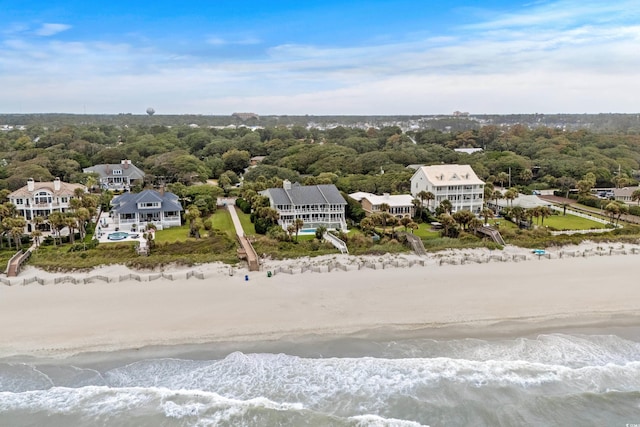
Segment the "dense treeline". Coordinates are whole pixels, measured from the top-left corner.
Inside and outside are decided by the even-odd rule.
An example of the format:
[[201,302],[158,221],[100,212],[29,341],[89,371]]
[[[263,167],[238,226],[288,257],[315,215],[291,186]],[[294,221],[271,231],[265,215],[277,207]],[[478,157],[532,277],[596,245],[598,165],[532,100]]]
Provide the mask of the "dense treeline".
[[[88,183],[82,168],[101,163],[117,163],[127,158],[148,174],[148,186],[158,182],[191,184],[217,178],[223,188],[230,189],[243,177],[247,181],[276,178],[311,183],[335,183],[343,192],[359,191],[401,193],[409,192],[409,179],[413,173],[408,164],[469,163],[481,178],[505,186],[519,186],[523,191],[553,187],[572,188],[588,174],[594,174],[596,187],[635,185],[640,161],[640,136],[623,133],[597,133],[586,130],[568,131],[543,127],[532,129],[517,124],[506,129],[491,125],[458,132],[441,132],[434,129],[406,132],[395,126],[364,130],[339,126],[326,131],[299,125],[267,127],[253,131],[247,127],[229,128],[203,128],[185,125],[175,126],[151,125],[119,126],[110,124],[49,127],[32,124],[23,130],[0,131],[0,189],[14,190],[26,184],[27,177],[43,182],[59,176],[63,181]],[[481,152],[470,154],[455,152],[454,148],[483,148]],[[259,165],[246,171],[252,157],[263,156]]]

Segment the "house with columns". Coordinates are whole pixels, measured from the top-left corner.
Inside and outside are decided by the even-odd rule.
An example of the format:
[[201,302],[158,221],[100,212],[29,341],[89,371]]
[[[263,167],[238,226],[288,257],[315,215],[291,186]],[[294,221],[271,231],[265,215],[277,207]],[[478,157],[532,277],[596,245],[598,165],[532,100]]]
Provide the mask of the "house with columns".
[[480,179],[469,165],[447,164],[422,166],[416,170],[411,179],[411,193],[413,197],[418,198],[418,194],[423,191],[431,192],[435,197],[434,203],[437,207],[444,200],[449,200],[452,205],[452,212],[467,210],[479,215],[483,207],[484,197],[484,182]]
[[304,223],[302,230],[314,230],[321,225],[329,229],[347,230],[345,207],[348,204],[335,185],[331,184],[305,186],[285,180],[282,188],[270,188],[260,193],[269,198],[271,208],[275,209],[279,214],[278,224],[285,230],[297,219],[301,219]]
[[81,188],[83,192],[87,192],[87,188],[83,185],[63,182],[57,177],[54,181],[42,182],[37,182],[32,179],[27,179],[27,185],[13,192],[8,195],[9,202],[13,204],[16,208],[17,213],[26,220],[25,232],[30,233],[35,229],[34,218],[41,217],[45,219],[45,222],[39,227],[44,231],[50,231],[50,226],[46,221],[51,213],[54,212],[66,212],[69,208],[71,199],[75,197],[75,191]]

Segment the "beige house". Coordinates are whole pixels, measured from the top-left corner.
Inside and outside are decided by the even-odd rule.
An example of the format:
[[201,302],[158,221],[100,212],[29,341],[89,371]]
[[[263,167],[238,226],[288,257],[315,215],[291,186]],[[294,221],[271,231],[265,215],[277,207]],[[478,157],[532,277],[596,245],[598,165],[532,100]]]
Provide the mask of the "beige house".
[[[62,182],[58,177],[54,181],[46,182],[36,182],[32,179],[27,179],[27,185],[9,194],[8,199],[16,208],[18,215],[23,216],[27,223],[24,231],[28,233],[34,230],[33,218],[41,217],[46,220],[52,212],[65,212],[69,207],[69,201],[74,198],[75,190],[79,188],[86,192],[87,190],[85,186],[80,184],[74,184]],[[49,230],[49,225],[45,223],[42,225],[45,230]]]
[[420,192],[425,191],[433,193],[435,197],[434,206],[438,205],[444,200],[449,200],[452,205],[452,212],[456,212],[462,210],[468,210],[476,214],[480,213],[483,206],[484,184],[469,165],[447,164],[441,165],[423,166],[416,170],[411,179],[411,193],[413,197],[417,197]]
[[385,192],[382,196],[363,192],[357,192],[348,195],[353,199],[359,202],[368,216],[382,211],[381,206],[384,204],[388,205],[390,214],[398,218],[408,217],[412,218],[414,215],[415,206],[413,204],[414,197],[410,195],[391,195]]

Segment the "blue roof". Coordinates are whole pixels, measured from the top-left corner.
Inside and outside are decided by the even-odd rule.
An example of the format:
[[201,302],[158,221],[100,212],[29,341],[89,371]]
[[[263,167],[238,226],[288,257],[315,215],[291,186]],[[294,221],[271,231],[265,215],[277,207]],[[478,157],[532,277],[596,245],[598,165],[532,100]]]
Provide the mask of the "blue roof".
[[155,190],[144,190],[139,193],[125,193],[114,198],[111,203],[113,211],[117,213],[134,213],[139,212],[138,203],[160,203],[159,209],[145,209],[145,212],[151,212],[155,211],[168,212],[183,211],[177,195],[169,192],[162,194]]

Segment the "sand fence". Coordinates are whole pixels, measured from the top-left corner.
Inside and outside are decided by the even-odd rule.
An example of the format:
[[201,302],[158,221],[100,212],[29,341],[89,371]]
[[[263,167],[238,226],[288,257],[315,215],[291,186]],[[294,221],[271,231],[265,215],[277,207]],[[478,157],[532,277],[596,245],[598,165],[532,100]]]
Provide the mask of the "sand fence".
[[[431,253],[426,256],[387,254],[376,256],[353,256],[345,255],[339,256],[282,260],[264,263],[261,270],[269,276],[280,274],[324,273],[359,270],[383,270],[397,268],[409,268],[437,266],[531,261],[581,257],[633,255],[640,254],[640,245],[601,246],[593,243],[584,246],[559,248],[551,251],[539,251],[513,247],[503,251],[491,251],[483,249],[469,250],[453,250],[437,253]],[[169,272],[156,272],[145,274],[134,272],[121,273],[112,271],[111,274],[75,275],[36,274],[31,277],[9,279],[0,276],[0,283],[10,286],[35,284],[44,285],[53,285],[65,283],[78,284],[126,282],[151,282],[163,280],[176,281],[193,279],[197,280],[214,279],[223,275],[247,274],[246,269],[222,264],[214,268],[205,266],[204,271],[192,270]]]
[[141,282],[152,282],[161,279],[173,281],[188,279],[192,279],[204,280],[207,276],[202,272],[190,270],[185,272],[177,273],[166,273],[136,274],[132,273],[117,275],[94,275],[83,277],[69,275],[52,277],[46,277],[46,278],[35,276],[22,279],[9,279],[0,277],[0,283],[9,286],[29,285],[35,283],[41,285],[54,285],[66,283],[75,284],[87,284],[99,282],[109,283],[126,282],[132,281]]

